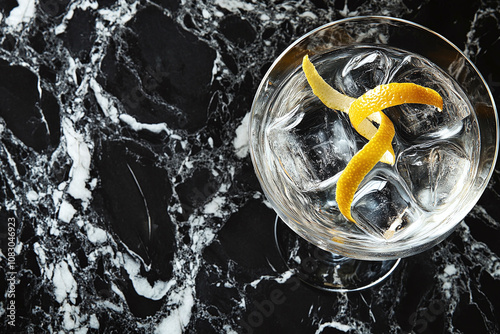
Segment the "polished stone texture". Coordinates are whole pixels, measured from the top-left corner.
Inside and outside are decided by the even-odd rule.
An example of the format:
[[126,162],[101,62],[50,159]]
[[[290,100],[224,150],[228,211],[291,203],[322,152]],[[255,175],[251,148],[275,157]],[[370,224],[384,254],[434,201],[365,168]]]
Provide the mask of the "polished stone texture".
[[0,333],[321,333],[500,333],[500,174],[497,168],[481,201],[451,236],[427,252],[405,259],[388,280],[366,291],[346,294],[321,292],[302,284],[284,266],[274,245],[273,226],[275,215],[266,202],[251,165],[245,129],[253,96],[266,70],[284,48],[307,31],[331,21],[350,16],[376,14],[407,18],[441,33],[463,50],[481,70],[498,103],[500,96],[500,2],[494,1],[471,2],[396,0],[375,1],[325,0],[287,1],[213,0],[203,1],[137,0],[4,0],[0,2],[0,249]]

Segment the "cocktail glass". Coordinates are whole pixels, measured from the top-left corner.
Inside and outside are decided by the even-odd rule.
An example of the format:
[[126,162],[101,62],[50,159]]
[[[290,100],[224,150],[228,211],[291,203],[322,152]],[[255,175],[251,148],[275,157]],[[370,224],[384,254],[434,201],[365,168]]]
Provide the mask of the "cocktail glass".
[[[250,127],[250,143],[252,162],[264,193],[277,214],[275,233],[277,246],[286,264],[305,282],[320,289],[332,291],[355,291],[370,287],[389,276],[401,259],[427,250],[447,237],[475,205],[486,188],[495,166],[498,151],[499,129],[495,104],[487,84],[473,63],[450,41],[423,26],[397,18],[371,16],[344,19],[324,25],[299,38],[276,59],[262,80],[252,104]],[[410,82],[436,89],[443,97],[445,107],[441,113],[427,106],[405,105],[384,110],[395,125],[396,135],[393,142],[397,161],[393,166],[379,162],[359,186],[351,208],[357,223],[346,220],[338,210],[335,200],[336,181],[351,156],[367,142],[351,128],[347,117],[339,111],[329,110],[313,94],[301,69],[302,58],[308,56],[325,80],[336,89],[355,98],[378,85],[393,82]]]

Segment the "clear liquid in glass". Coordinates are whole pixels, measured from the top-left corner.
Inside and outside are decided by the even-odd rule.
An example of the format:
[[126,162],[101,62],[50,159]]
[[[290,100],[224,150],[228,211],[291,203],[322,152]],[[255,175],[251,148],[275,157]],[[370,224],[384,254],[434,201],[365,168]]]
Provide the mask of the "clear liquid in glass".
[[312,59],[319,73],[332,87],[351,97],[358,97],[378,85],[394,82],[410,82],[434,89],[443,97],[444,107],[441,113],[431,105],[409,104],[388,108],[383,111],[392,121],[396,130],[393,145],[397,160],[393,166],[379,162],[364,179],[358,188],[351,209],[357,224],[350,223],[340,214],[335,199],[336,182],[348,162],[368,141],[353,129],[346,114],[328,109],[312,92],[300,67],[279,88],[267,111],[263,149],[274,184],[270,185],[272,191],[274,204],[287,210],[305,231],[313,231],[319,238],[344,237],[354,243],[363,240],[378,244],[429,237],[442,233],[439,229],[454,210],[461,205],[462,195],[473,180],[477,166],[477,156],[480,144],[477,121],[466,96],[453,79],[435,65],[418,55],[386,47],[356,46],[332,51]]

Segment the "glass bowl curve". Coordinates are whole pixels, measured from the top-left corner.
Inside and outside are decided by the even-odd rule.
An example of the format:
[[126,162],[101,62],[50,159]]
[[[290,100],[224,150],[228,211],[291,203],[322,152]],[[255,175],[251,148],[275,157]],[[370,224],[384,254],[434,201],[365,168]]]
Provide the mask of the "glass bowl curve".
[[[474,206],[485,189],[493,172],[497,158],[499,137],[497,112],[491,93],[484,79],[472,62],[452,43],[438,34],[420,25],[401,19],[386,17],[371,16],[349,18],[329,23],[311,31],[298,39],[285,50],[281,54],[273,63],[263,78],[253,101],[249,127],[251,156],[255,171],[266,197],[282,220],[296,233],[309,242],[325,250],[348,257],[365,260],[382,260],[406,257],[423,251],[435,245],[448,236]],[[460,209],[443,218],[438,228],[398,241],[382,242],[378,240],[350,238],[349,233],[340,234],[341,237],[332,239],[327,229],[313,221],[303,222],[296,213],[301,207],[290,207],[283,198],[297,195],[293,189],[282,189],[274,183],[273,175],[269,172],[273,165],[266,157],[262,143],[265,138],[267,112],[281,86],[300,66],[303,56],[308,54],[311,59],[332,50],[355,45],[365,45],[388,46],[418,54],[428,59],[455,79],[462,88],[469,99],[479,125],[478,139],[480,143],[474,179],[461,198]]]

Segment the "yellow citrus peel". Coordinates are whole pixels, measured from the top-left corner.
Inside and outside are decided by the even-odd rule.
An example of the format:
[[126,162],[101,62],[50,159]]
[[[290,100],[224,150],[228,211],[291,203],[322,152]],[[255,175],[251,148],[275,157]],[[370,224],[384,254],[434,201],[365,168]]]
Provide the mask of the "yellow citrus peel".
[[[305,75],[314,93],[327,107],[348,113],[351,122],[355,130],[369,140],[367,144],[353,156],[337,181],[336,199],[340,212],[349,220],[356,223],[351,214],[351,206],[356,190],[363,179],[376,164],[380,161],[393,164],[395,159],[392,142],[395,132],[393,123],[381,110],[386,108],[407,103],[427,104],[432,105],[442,111],[443,103],[441,96],[434,90],[411,83],[392,83],[378,86],[368,91],[360,97],[356,99],[341,94],[326,83],[316,70],[313,64],[309,61],[308,56],[305,56],[302,64]],[[372,120],[379,124],[378,130],[374,125]]]
[[[303,57],[302,67],[308,81],[314,93],[328,108],[348,113],[349,107],[356,99],[341,93],[329,85],[319,74],[307,55]],[[359,124],[356,129],[362,136],[369,140],[374,136],[377,131],[377,127],[372,123],[380,124],[381,117],[377,112],[370,115]],[[395,154],[391,145],[380,160],[381,162],[393,165],[395,162]]]

